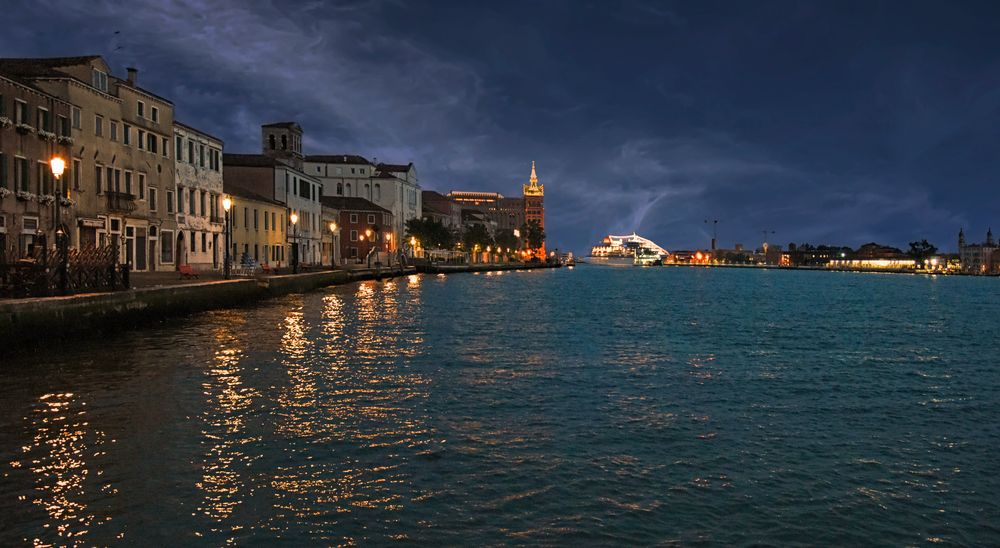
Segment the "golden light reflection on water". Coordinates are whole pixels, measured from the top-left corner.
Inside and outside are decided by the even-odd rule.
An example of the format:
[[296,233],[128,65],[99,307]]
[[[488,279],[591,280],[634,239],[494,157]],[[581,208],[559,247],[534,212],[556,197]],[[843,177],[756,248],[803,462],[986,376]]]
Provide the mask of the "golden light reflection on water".
[[[246,345],[240,334],[245,330],[245,320],[242,315],[233,313],[224,324],[214,328],[213,337],[216,349],[201,385],[207,401],[202,415],[204,443],[210,447],[204,456],[202,464],[202,479],[196,486],[203,491],[203,499],[198,511],[217,524],[212,531],[238,530],[240,526],[235,524],[228,528],[222,525],[243,502],[248,486],[244,471],[254,458],[243,447],[256,440],[245,433],[247,411],[261,394],[257,389],[244,381],[244,369],[241,365]],[[230,538],[227,543],[235,542]]]
[[92,527],[110,521],[111,516],[98,516],[85,502],[92,494],[88,492],[96,481],[96,489],[105,494],[113,494],[117,492],[110,483],[102,478],[103,470],[91,468],[91,461],[104,455],[105,433],[91,429],[87,417],[86,404],[73,393],[51,393],[41,396],[31,410],[30,423],[34,434],[30,444],[22,447],[22,459],[10,463],[14,469],[27,468],[34,476],[34,494],[20,496],[21,500],[27,500],[43,509],[49,520],[41,526],[47,532],[54,532],[60,541],[50,544],[44,539],[32,539],[37,546],[60,544],[84,545],[84,538]]

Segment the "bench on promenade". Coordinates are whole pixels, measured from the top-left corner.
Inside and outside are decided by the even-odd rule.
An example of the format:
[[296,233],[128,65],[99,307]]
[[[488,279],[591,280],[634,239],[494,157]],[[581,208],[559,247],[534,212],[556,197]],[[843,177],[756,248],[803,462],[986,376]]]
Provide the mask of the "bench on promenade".
[[198,279],[199,277],[198,273],[196,272],[190,264],[181,264],[178,268],[180,275],[180,279],[189,279],[191,278]]

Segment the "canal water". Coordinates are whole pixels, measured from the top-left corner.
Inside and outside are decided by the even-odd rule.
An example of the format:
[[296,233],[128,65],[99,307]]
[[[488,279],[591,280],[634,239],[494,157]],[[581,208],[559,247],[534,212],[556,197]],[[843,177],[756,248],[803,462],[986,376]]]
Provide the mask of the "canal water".
[[738,269],[585,267],[572,269],[404,278],[355,284],[202,314],[4,358],[0,370],[0,545],[377,544],[628,544],[1000,545],[1000,368],[998,279]]

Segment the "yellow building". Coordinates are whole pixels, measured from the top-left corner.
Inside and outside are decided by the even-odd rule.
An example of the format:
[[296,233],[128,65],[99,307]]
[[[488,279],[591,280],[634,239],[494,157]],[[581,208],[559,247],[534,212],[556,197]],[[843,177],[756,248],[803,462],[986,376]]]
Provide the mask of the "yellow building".
[[284,204],[236,186],[226,184],[223,193],[231,198],[233,202],[230,211],[231,235],[231,260],[237,263],[243,262],[248,258],[259,264],[268,264],[275,268],[279,268],[288,264],[291,258],[289,244],[286,237],[288,228],[288,211]]

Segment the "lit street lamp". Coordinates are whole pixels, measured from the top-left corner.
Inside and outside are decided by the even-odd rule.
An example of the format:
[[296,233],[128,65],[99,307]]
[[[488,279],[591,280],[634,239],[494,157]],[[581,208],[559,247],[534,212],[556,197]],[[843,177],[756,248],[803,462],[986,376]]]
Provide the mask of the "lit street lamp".
[[298,215],[293,212],[290,216],[290,220],[293,226],[293,251],[292,255],[293,267],[293,274],[298,274],[299,260],[298,253],[299,255],[297,240],[297,227]]
[[231,263],[230,250],[231,246],[230,239],[231,226],[230,221],[230,211],[232,206],[232,202],[231,198],[227,196],[222,201],[225,217],[225,227],[224,225],[225,241],[224,274],[224,279],[229,279],[231,272]]
[[[60,202],[63,197],[63,193],[61,189],[56,192],[58,196],[55,202],[55,222],[56,226],[55,237],[58,247],[60,255],[59,276],[59,287],[61,295],[66,295],[68,291],[68,245],[69,237],[68,230],[64,229],[61,217],[61,204]],[[55,180],[55,186],[54,191],[60,187],[60,180],[65,170],[65,161],[61,158],[57,156],[50,159],[50,167]]]

